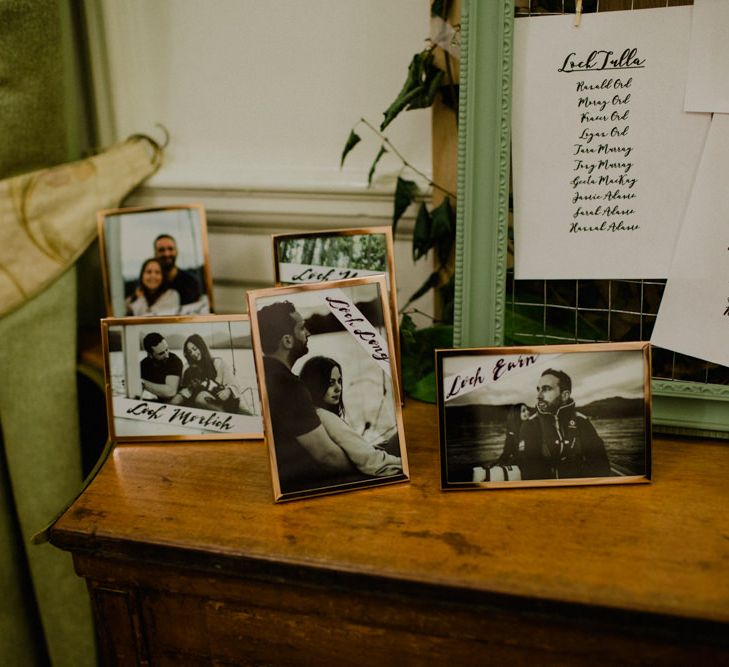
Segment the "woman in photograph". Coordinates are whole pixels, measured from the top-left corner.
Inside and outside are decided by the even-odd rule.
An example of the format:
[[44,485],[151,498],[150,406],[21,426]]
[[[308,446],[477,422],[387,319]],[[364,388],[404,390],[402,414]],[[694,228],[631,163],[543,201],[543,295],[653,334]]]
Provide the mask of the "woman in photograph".
[[388,453],[365,440],[346,422],[343,401],[343,375],[341,365],[332,358],[317,356],[310,359],[304,364],[299,377],[308,389],[320,420],[330,437],[347,455],[360,472],[377,477],[397,475],[403,472],[401,458]]
[[180,297],[178,292],[170,287],[165,279],[163,270],[160,261],[155,258],[150,258],[143,263],[139,277],[138,285],[133,293],[126,301],[127,315],[139,316],[164,315],[173,315],[178,313],[180,308]]
[[237,383],[234,373],[228,363],[220,357],[212,357],[203,338],[197,334],[192,334],[184,342],[183,353],[188,365],[183,374],[179,392],[170,402],[177,405],[183,404],[202,409],[223,411],[229,413],[250,414],[250,411],[245,408],[241,399],[241,390]]
[[518,461],[520,433],[522,424],[528,420],[530,416],[530,411],[528,407],[525,403],[518,403],[510,407],[507,414],[506,425],[506,435],[504,448],[499,458],[496,463],[499,465],[513,465]]
[[524,403],[519,403],[511,405],[507,413],[506,424],[506,436],[503,450],[498,459],[492,464],[479,465],[472,468],[472,481],[476,482],[493,481],[513,481],[521,479],[519,443],[521,439],[520,433],[523,424],[529,420],[531,412],[528,406]]

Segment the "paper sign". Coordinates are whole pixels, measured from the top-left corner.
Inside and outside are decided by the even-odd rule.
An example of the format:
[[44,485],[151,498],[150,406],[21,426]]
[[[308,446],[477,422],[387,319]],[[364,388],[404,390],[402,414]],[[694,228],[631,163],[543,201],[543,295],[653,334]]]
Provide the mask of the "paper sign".
[[658,314],[651,341],[655,345],[723,365],[729,366],[729,186],[729,115],[716,115],[713,119],[686,215],[685,221]]
[[585,14],[577,28],[571,16],[526,17],[515,21],[513,100],[512,104],[515,260],[516,279],[637,278],[666,278],[710,118],[707,114],[688,114],[683,111],[688,61],[691,7]]
[[689,64],[685,106],[685,111],[718,112],[729,113],[729,13],[729,3],[725,0],[694,0],[689,55]]

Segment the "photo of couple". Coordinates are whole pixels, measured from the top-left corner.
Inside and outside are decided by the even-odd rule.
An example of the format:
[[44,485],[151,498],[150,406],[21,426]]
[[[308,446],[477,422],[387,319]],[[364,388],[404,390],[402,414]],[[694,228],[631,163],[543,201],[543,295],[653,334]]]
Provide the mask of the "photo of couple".
[[168,341],[159,333],[155,331],[144,336],[142,343],[147,355],[140,363],[141,382],[144,392],[153,395],[148,399],[170,404],[242,414],[252,414],[253,406],[252,397],[244,395],[230,364],[221,356],[213,357],[203,337],[196,333],[190,334],[182,345],[185,366],[178,355],[170,351]]
[[206,229],[204,212],[200,204],[159,209],[116,209],[99,213],[100,244],[107,296],[107,310],[113,316],[169,316],[181,314],[206,314],[211,312],[211,291],[206,259]]
[[239,437],[244,433],[253,433],[259,438],[262,432],[261,414],[250,337],[250,324],[244,316],[206,316],[171,322],[166,319],[148,319],[106,320],[106,340],[115,433],[121,436],[185,435],[199,433],[210,434],[219,433]]
[[390,347],[385,325],[384,277],[376,277],[327,284],[347,286],[331,289],[318,286],[255,291],[249,294],[256,359],[263,397],[266,434],[271,449],[277,500],[403,480],[408,475],[394,365],[390,368]]
[[514,483],[522,485],[547,482],[557,484],[570,480],[594,480],[635,481],[648,479],[650,474],[650,430],[647,412],[649,388],[646,343],[604,344],[605,351],[587,351],[583,345],[579,351],[560,353],[547,346],[531,348],[518,354],[510,354],[508,349],[461,352],[456,351],[438,352],[441,359],[441,415],[442,481],[444,487],[468,483]]

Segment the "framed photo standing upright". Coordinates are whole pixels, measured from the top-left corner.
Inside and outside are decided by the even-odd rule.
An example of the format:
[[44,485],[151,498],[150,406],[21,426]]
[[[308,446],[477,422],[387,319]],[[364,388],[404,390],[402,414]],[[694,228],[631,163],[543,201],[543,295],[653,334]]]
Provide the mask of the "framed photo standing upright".
[[387,288],[383,275],[340,281],[274,288],[247,292],[256,364],[262,397],[265,433],[269,448],[275,500],[280,501],[404,481],[409,477],[402,421],[398,377],[392,362],[394,348]]
[[[582,27],[574,27],[574,16],[542,16],[565,13],[565,3],[541,0],[527,2],[463,0],[458,170],[459,174],[454,344],[461,347],[599,343],[650,340],[666,281],[641,275],[625,279],[514,279],[513,252],[520,252],[510,225],[512,83],[515,26],[520,21],[564,20],[572,29],[581,31],[598,10],[641,10],[653,8],[652,19],[661,22],[661,12],[672,12],[675,5],[691,4],[690,0],[614,0],[609,3],[583,2]],[[729,368],[656,347],[652,354],[653,431],[694,434],[729,439]],[[609,48],[596,42],[595,50]],[[531,187],[538,188],[543,184],[533,181]],[[599,87],[591,93],[598,100]],[[546,95],[542,106],[551,104]]]
[[218,316],[217,315],[178,317],[108,318],[101,320],[102,342],[105,364],[107,410],[111,440],[121,442],[262,438],[263,428],[248,317],[244,315]]
[[400,367],[400,343],[398,329],[398,313],[392,228],[388,226],[357,229],[344,229],[315,232],[281,234],[273,236],[273,244],[276,285],[292,285],[332,281],[383,274],[386,278],[398,372]]
[[646,482],[651,479],[651,426],[650,347],[648,343],[619,343],[560,346],[510,347],[436,351],[436,361],[438,382],[442,489],[505,488],[517,486],[552,486]]
[[205,314],[213,311],[212,281],[209,267],[206,218],[203,206],[198,203],[160,208],[123,208],[98,211],[98,223],[101,259],[107,314],[114,317],[133,316],[161,316]]

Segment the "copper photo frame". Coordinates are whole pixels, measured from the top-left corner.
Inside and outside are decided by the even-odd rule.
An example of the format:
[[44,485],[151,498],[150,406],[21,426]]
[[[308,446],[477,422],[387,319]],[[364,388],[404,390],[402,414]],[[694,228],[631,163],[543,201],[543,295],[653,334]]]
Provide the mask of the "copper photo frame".
[[384,275],[338,281],[273,288],[247,292],[254,352],[263,409],[264,429],[268,443],[275,501],[283,501],[405,481],[409,478],[401,409],[399,381],[392,362],[394,346],[387,285]]
[[119,442],[238,439],[260,439],[263,434],[261,410],[251,343],[250,322],[246,315],[208,315],[180,317],[107,318],[101,320],[102,345],[105,364],[105,377],[108,423],[110,439]]
[[[392,228],[388,225],[354,229],[343,229],[298,233],[277,234],[272,236],[275,273],[275,284],[279,286],[332,281],[372,275],[384,274],[387,282],[398,372],[401,372],[397,295]],[[404,402],[404,393],[400,397]]]
[[214,311],[211,273],[209,269],[207,227],[204,207],[200,203],[154,208],[133,207],[102,210],[97,213],[100,253],[107,316],[113,317],[138,316],[163,316],[208,314]]
[[442,489],[501,488],[649,482],[651,478],[651,419],[650,344],[643,342],[436,350],[441,461],[441,483]]

